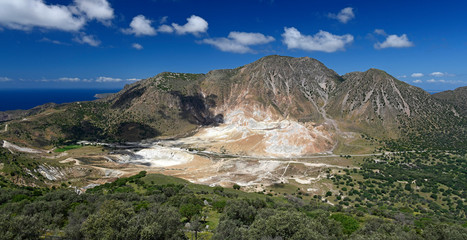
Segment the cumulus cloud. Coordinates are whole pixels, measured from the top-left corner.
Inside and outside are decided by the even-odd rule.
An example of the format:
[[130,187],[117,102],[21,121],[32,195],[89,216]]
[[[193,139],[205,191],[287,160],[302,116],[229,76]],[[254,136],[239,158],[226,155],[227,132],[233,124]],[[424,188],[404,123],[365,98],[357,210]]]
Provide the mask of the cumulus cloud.
[[398,78],[407,78],[407,75],[400,75],[402,76],[398,76]]
[[56,29],[66,31],[78,31],[85,25],[86,19],[82,16],[73,14],[72,8],[61,5],[48,5],[41,0],[13,0],[15,1],[2,0],[0,3],[0,24],[8,28],[22,30],[29,30],[34,27],[38,27],[50,29]]
[[94,36],[92,35],[80,34],[80,36],[75,37],[74,40],[75,41],[82,44],[87,44],[91,46],[96,47],[100,45],[101,43],[101,41]]
[[437,81],[434,79],[430,79],[426,81],[429,83],[433,83]]
[[329,18],[336,19],[340,22],[345,24],[346,23],[352,19],[355,18],[355,15],[352,7],[348,7],[343,9],[337,14],[329,13],[328,16]]
[[66,6],[62,5],[46,4],[44,0],[0,0],[0,25],[13,29],[22,30],[30,30],[35,27],[49,29],[53,29],[65,31],[79,31],[85,26],[88,20],[97,20],[109,26],[111,20],[114,16],[114,11],[107,0],[74,0],[74,4]]
[[213,39],[204,39],[200,42],[207,44],[213,45],[214,46],[220,50],[225,52],[244,53],[252,52],[252,49],[247,46],[241,44],[231,39],[225,38],[215,38]]
[[413,73],[412,72],[411,77],[415,78],[419,78],[424,76],[424,74],[422,73]]
[[283,38],[283,42],[287,45],[288,49],[300,49],[308,51],[312,51],[333,52],[340,50],[345,50],[345,46],[353,41],[354,37],[350,34],[346,34],[341,36],[332,34],[328,32],[320,30],[319,32],[312,36],[310,35],[302,35],[296,28],[292,27],[289,28],[285,27],[282,36]]
[[431,75],[429,76],[439,77],[443,77],[445,74],[441,72],[434,72],[429,74]]
[[136,78],[128,78],[127,81],[138,81],[142,79]]
[[114,18],[114,11],[107,0],[74,0],[75,4],[78,10],[84,14],[87,18],[91,19],[95,19],[100,21],[106,24],[109,24],[108,20],[110,20]]
[[142,50],[143,48],[143,46],[142,45],[137,43],[133,43],[132,46],[134,48],[138,50]]
[[153,21],[146,18],[146,17],[142,15],[137,15],[139,16],[134,17],[130,24],[130,28],[121,30],[127,34],[133,34],[137,36],[141,36],[146,35],[152,36],[157,34],[156,30],[151,26],[152,22]]
[[96,82],[104,83],[111,82],[120,82],[123,80],[120,78],[104,77],[98,77],[96,80]]
[[214,46],[220,50],[225,52],[244,53],[252,53],[255,51],[249,47],[255,45],[266,44],[276,40],[271,36],[266,36],[260,33],[236,32],[230,32],[227,38],[218,38],[202,39],[201,43],[209,44]]
[[412,47],[414,46],[413,42],[409,41],[409,40],[406,34],[402,34],[401,36],[393,35],[387,35],[387,36],[384,42],[378,42],[374,44],[374,48],[376,49],[393,48],[401,48]]
[[228,36],[228,37],[237,42],[244,45],[250,45],[265,44],[271,42],[275,40],[272,36],[266,36],[260,33],[256,33],[238,32],[230,32]]
[[199,16],[193,15],[191,17],[187,18],[187,23],[183,25],[175,24],[177,23],[172,23],[172,26],[176,33],[182,35],[187,34],[191,34],[198,35],[207,31],[208,27],[208,22]]
[[413,83],[422,83],[423,81],[418,79],[416,80],[414,80]]
[[11,81],[11,79],[7,77],[0,77],[0,82],[6,82]]
[[75,78],[71,77],[63,77],[58,79],[59,81],[74,82],[79,82],[80,80],[80,78],[76,78],[75,76]]
[[160,27],[156,30],[159,32],[167,33],[171,33],[175,31],[174,30],[171,26],[167,25],[163,24],[165,25],[158,26]]
[[180,35],[188,34],[192,34],[196,36],[207,31],[208,27],[208,23],[202,18],[198,16],[193,15],[187,19],[187,24],[181,25],[174,23],[170,25],[163,23],[167,22],[167,17],[163,17],[159,22],[161,24],[157,29],[152,26],[153,21],[149,19],[142,15],[137,15],[139,16],[134,17],[130,24],[130,28],[122,29],[122,32],[126,34],[133,34],[137,36],[149,35],[150,36],[156,35],[158,32],[163,33],[176,33]]

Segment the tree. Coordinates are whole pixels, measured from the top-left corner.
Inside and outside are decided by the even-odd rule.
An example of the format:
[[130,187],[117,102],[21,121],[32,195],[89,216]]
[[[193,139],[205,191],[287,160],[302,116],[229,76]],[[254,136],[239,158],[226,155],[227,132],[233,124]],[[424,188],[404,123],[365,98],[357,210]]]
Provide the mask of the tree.
[[194,232],[194,239],[197,240],[198,238],[198,231],[199,233],[202,229],[203,225],[200,220],[199,217],[194,217],[190,222],[190,230]]
[[188,221],[191,221],[191,218],[196,215],[199,214],[202,209],[202,206],[196,204],[188,203],[189,204],[184,204],[180,206],[180,213],[183,217],[187,218]]
[[234,184],[233,187],[233,189],[238,190],[240,190],[241,186],[237,184]]
[[83,225],[81,229],[86,239],[101,239],[105,240],[118,239],[127,239],[126,235],[126,231],[128,228],[128,223],[135,213],[132,207],[127,203],[120,201],[111,200],[103,203],[100,209],[97,213],[90,215]]
[[250,227],[248,234],[248,239],[279,239],[306,240],[325,239],[327,237],[316,231],[316,227],[321,223],[313,221],[303,213],[295,211],[286,211],[267,209],[262,209]]
[[359,226],[359,222],[352,217],[344,214],[339,213],[331,215],[333,216],[330,217],[338,222],[340,222],[343,228],[343,233],[350,235],[352,233],[357,230],[358,230]]
[[254,220],[256,213],[256,209],[250,205],[247,201],[243,200],[232,200],[234,201],[229,201],[225,208],[224,209],[224,215],[222,216],[222,220],[224,219],[239,220],[242,224],[246,225],[250,225]]
[[232,240],[242,240],[246,239],[247,235],[247,228],[243,227],[241,222],[238,220],[224,219],[226,220],[220,221],[212,238],[212,240],[223,240],[227,239]]
[[129,228],[127,236],[127,239],[143,239],[147,240],[164,239],[185,239],[182,230],[182,224],[180,221],[181,217],[176,208],[165,206],[156,205],[145,211],[138,213],[129,223]]

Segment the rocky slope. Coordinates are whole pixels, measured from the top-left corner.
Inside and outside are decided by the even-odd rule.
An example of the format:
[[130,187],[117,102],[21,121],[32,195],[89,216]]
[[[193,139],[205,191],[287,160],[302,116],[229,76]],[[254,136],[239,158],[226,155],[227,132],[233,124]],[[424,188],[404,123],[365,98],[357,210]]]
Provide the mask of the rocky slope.
[[442,103],[423,90],[396,79],[385,72],[377,69],[370,69],[365,72],[354,72],[343,75],[344,81],[332,94],[333,99],[327,108],[328,113],[342,125],[346,129],[357,132],[364,132],[373,136],[386,137],[399,137],[401,134],[401,128],[416,123],[426,126],[431,125],[437,125],[443,115],[455,118],[456,111],[445,104]]
[[445,102],[452,104],[460,114],[467,116],[467,86],[465,87],[460,87],[454,90],[442,91],[444,92],[437,93],[432,95],[433,97],[442,101]]

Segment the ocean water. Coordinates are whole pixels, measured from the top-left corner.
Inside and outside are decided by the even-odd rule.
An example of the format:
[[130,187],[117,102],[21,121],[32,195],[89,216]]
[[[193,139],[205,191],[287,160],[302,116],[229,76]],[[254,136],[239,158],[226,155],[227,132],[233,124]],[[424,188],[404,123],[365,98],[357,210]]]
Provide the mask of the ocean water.
[[53,102],[58,104],[79,101],[88,101],[97,99],[93,95],[100,93],[112,93],[117,92],[121,89],[0,89],[0,111],[23,109],[29,109],[42,104]]

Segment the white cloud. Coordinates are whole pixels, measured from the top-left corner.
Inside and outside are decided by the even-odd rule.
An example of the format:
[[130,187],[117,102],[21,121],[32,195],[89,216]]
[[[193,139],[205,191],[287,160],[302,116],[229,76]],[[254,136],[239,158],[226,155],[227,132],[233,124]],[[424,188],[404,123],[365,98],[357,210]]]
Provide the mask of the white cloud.
[[11,79],[7,77],[0,77],[0,82],[6,82],[11,81]]
[[328,16],[329,18],[336,19],[340,22],[345,24],[346,23],[352,19],[355,18],[355,15],[352,7],[348,7],[343,9],[337,14],[335,14],[329,13]]
[[328,32],[320,30],[319,32],[312,36],[306,35],[302,35],[297,29],[293,27],[289,28],[285,27],[282,35],[283,39],[283,42],[287,45],[288,49],[300,49],[308,51],[312,51],[333,52],[340,50],[345,50],[345,46],[353,41],[353,35],[347,34],[341,36],[332,34]]
[[220,50],[225,52],[244,53],[253,52],[252,49],[247,46],[246,46],[227,38],[216,38],[214,39],[204,39],[203,38],[202,43],[209,44],[214,46]]
[[167,25],[163,24],[165,25],[158,26],[160,27],[156,30],[159,32],[167,33],[171,33],[175,31],[174,30],[171,26]]
[[432,83],[440,83],[457,84],[465,84],[467,83],[466,81],[454,80],[446,80],[442,79],[438,80],[434,79],[431,79],[427,80],[427,82]]
[[48,38],[43,37],[45,38],[43,38],[40,40],[38,41],[43,42],[47,42],[59,45],[67,45],[67,44],[57,40],[53,40]]
[[166,23],[168,19],[168,16],[164,16],[160,19],[159,23],[162,24]]
[[424,74],[422,73],[413,73],[412,72],[411,77],[415,78],[419,78],[424,76]]
[[95,19],[100,21],[108,25],[109,24],[108,20],[110,20],[114,18],[114,11],[107,0],[74,0],[75,3],[78,10],[80,11],[90,19]]
[[96,36],[91,35],[81,34],[81,35],[74,38],[74,42],[75,41],[82,44],[87,44],[91,46],[96,47],[100,45],[101,43],[102,42],[95,37]]
[[422,83],[423,81],[418,79],[416,80],[414,80],[413,83]]
[[146,17],[142,15],[137,15],[139,16],[134,17],[131,23],[130,24],[130,28],[121,30],[127,34],[134,34],[137,36],[147,35],[152,36],[157,34],[156,30],[151,26],[152,22],[153,21],[146,18]]
[[0,0],[0,24],[8,28],[20,30],[30,30],[35,27],[50,29],[55,29],[65,31],[79,31],[84,27],[88,20],[96,19],[106,25],[110,25],[110,21],[114,16],[114,11],[107,0],[74,0],[74,4],[69,6],[54,4],[46,4],[44,0]]
[[377,42],[374,46],[375,49],[394,48],[403,48],[410,47],[414,46],[413,42],[409,41],[409,40],[406,34],[402,34],[401,36],[393,35],[388,35],[385,41],[381,43],[382,42]]
[[439,77],[443,77],[445,74],[441,72],[434,72],[429,74],[431,75],[429,76]]
[[190,34],[198,35],[207,31],[208,27],[208,22],[206,21],[202,18],[198,16],[192,15],[191,17],[187,18],[187,23],[184,25],[179,25],[175,23],[172,23],[172,26],[176,33],[181,35],[189,33]]
[[375,29],[374,32],[379,35],[387,36],[387,32],[386,34],[385,30],[381,29]]
[[59,81],[63,81],[74,82],[79,82],[80,80],[80,78],[73,78],[67,77],[66,77],[59,78]]
[[260,33],[256,33],[238,32],[230,32],[228,36],[228,38],[230,38],[239,43],[243,45],[252,45],[265,44],[271,42],[275,40],[272,36],[266,36]]
[[142,45],[137,43],[133,43],[132,46],[134,48],[138,50],[142,50],[143,48],[143,46]]
[[398,78],[407,78],[407,75],[400,75],[402,76],[398,76]]
[[137,78],[130,78],[126,80],[129,81],[138,81],[142,79]]
[[121,82],[122,80],[121,78],[117,78],[105,77],[98,77],[96,80],[96,82],[102,82],[100,83],[111,82]]
[[266,44],[276,40],[271,36],[266,36],[260,33],[235,32],[230,32],[227,38],[220,38],[202,39],[201,43],[209,44],[214,46],[220,50],[226,52],[243,53],[254,52],[249,46],[255,45]]
[[26,30],[30,30],[34,27],[38,27],[50,29],[56,29],[66,31],[79,31],[85,24],[87,20],[83,17],[72,13],[72,8],[61,5],[48,5],[41,0],[0,0],[0,24],[11,29]]

